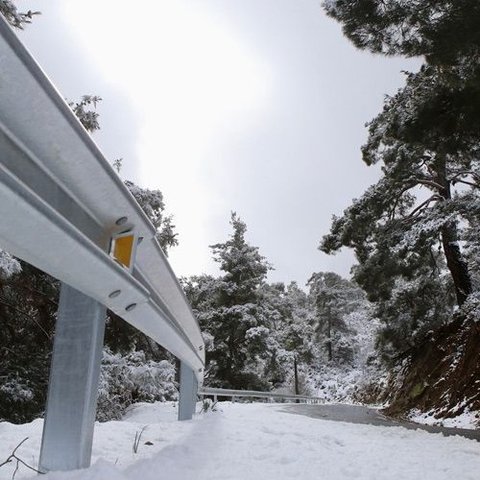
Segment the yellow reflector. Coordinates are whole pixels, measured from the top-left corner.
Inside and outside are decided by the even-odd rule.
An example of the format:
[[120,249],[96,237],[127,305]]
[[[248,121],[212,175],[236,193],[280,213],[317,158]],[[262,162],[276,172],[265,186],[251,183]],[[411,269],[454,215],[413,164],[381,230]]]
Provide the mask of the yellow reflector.
[[113,240],[112,250],[111,255],[120,263],[126,267],[130,269],[132,265],[133,259],[133,255],[135,243],[135,236],[131,234],[115,237]]

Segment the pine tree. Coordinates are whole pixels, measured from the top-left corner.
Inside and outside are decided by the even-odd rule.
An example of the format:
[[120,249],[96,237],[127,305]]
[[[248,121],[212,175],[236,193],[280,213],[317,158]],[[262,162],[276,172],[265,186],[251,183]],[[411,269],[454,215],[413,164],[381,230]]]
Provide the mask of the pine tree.
[[[339,350],[336,344],[340,342],[341,336],[349,331],[349,327],[345,320],[346,315],[350,313],[360,306],[364,300],[364,296],[359,288],[339,275],[333,272],[320,272],[312,275],[308,282],[310,289],[309,295],[312,299],[315,306],[316,316],[316,326],[315,328],[318,338],[324,338],[328,362],[334,361],[334,352]],[[337,360],[342,361],[344,356],[351,356],[351,353],[345,352]]]
[[306,393],[304,384],[309,371],[319,354],[315,338],[315,330],[316,316],[310,300],[307,294],[299,288],[295,281],[285,287],[284,284],[265,285],[272,293],[265,297],[266,303],[269,307],[268,319],[275,322],[270,326],[272,336],[275,340],[276,349],[272,349],[266,376],[274,386],[286,387],[294,394]]
[[210,385],[228,388],[241,388],[264,389],[269,388],[268,383],[261,378],[262,365],[271,331],[267,325],[265,313],[260,304],[260,289],[264,283],[270,266],[259,252],[257,247],[252,246],[245,240],[246,224],[233,212],[230,221],[234,232],[226,242],[212,245],[214,260],[218,262],[223,275],[216,279],[209,276],[195,277],[186,283],[186,291],[199,320],[207,345],[207,369],[206,380]]
[[176,234],[172,215],[165,214],[165,206],[162,192],[157,189],[151,189],[139,187],[132,182],[127,180],[125,184],[156,229],[156,238],[164,253],[168,256],[168,249],[178,245],[177,232]]
[[401,274],[419,264],[420,257],[427,262],[431,251],[442,247],[455,290],[458,305],[462,305],[472,290],[470,273],[459,244],[461,237],[460,225],[474,221],[479,206],[475,202],[480,184],[478,128],[480,124],[480,115],[466,113],[466,97],[470,97],[474,106],[480,90],[470,79],[452,91],[452,81],[443,77],[437,67],[425,67],[418,74],[408,74],[406,86],[393,97],[387,99],[383,112],[369,124],[369,139],[363,150],[364,161],[369,165],[383,163],[383,178],[343,213],[343,217],[334,219],[330,235],[324,238],[321,247],[326,252],[335,251],[343,245],[354,248],[360,263],[364,265],[374,257],[383,257],[387,265],[391,264]]
[[[283,283],[276,283],[272,284],[264,283],[259,290],[258,308],[264,329],[265,341],[262,353],[258,357],[256,361],[260,361],[258,370],[263,378],[275,388],[280,387],[286,387],[291,389],[290,380],[308,363],[312,361],[312,317],[308,302],[307,295],[299,289],[294,281],[286,287]],[[298,387],[298,377],[296,383]]]
[[429,64],[451,65],[462,61],[466,57],[478,57],[480,50],[480,35],[478,27],[480,23],[480,5],[477,0],[335,0],[325,0],[323,4],[327,14],[339,21],[343,27],[344,34],[359,48],[389,55],[404,55],[410,57],[425,56]]
[[[465,353],[460,363],[471,366],[475,357],[473,343],[477,329],[479,297],[478,292],[479,265],[477,255],[479,251],[480,131],[480,3],[474,0],[411,0],[328,0],[323,3],[327,13],[340,22],[347,37],[359,48],[386,55],[403,55],[409,57],[423,57],[424,63],[417,73],[406,73],[406,84],[395,95],[386,98],[383,111],[368,124],[369,139],[362,149],[363,159],[368,165],[379,164],[382,168],[382,177],[338,217],[334,217],[330,233],[323,238],[320,248],[327,253],[334,253],[344,246],[354,249],[358,262],[353,272],[355,279],[375,304],[375,312],[384,323],[377,342],[385,358],[394,363],[405,357],[421,359],[423,351],[434,351],[434,338],[441,338]],[[451,398],[459,399],[468,380],[445,371],[442,375],[460,379]],[[407,375],[413,383],[418,380],[415,367]],[[432,358],[423,358],[424,368]],[[398,398],[405,398],[399,389]],[[455,304],[460,307],[454,315]],[[436,382],[432,372],[432,386]]]
[[[348,38],[360,48],[389,55],[425,56],[425,63],[419,72],[406,74],[406,84],[396,95],[386,98],[384,109],[369,125],[369,138],[362,150],[364,161],[369,165],[382,163],[383,177],[338,218],[334,218],[330,234],[324,237],[320,248],[329,254],[344,246],[353,248],[359,261],[354,277],[366,290],[371,300],[390,302],[394,288],[405,289],[406,282],[410,282],[410,288],[432,289],[434,285],[444,290],[449,284],[453,285],[457,305],[463,305],[475,289],[472,280],[478,268],[471,255],[478,244],[478,198],[480,183],[479,155],[480,99],[480,36],[478,32],[480,9],[478,2],[469,0],[450,1],[348,0],[331,0],[324,3],[327,13],[341,23]],[[445,268],[450,273],[451,282],[444,282],[443,275]],[[444,302],[445,312],[449,311],[449,300]],[[439,248],[443,249],[444,259],[438,257]]]

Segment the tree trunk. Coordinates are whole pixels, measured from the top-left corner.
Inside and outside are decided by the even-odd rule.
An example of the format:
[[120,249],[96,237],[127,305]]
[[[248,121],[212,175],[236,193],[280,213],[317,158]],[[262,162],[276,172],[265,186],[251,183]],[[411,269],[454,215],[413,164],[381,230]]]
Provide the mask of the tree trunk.
[[[448,268],[451,274],[455,290],[458,305],[461,306],[472,291],[472,286],[467,264],[463,259],[458,240],[457,223],[454,221],[444,225],[441,229],[441,239]],[[436,176],[435,181],[443,187],[438,193],[446,200],[451,200],[451,186],[450,182],[447,178],[445,156],[440,155],[437,160],[435,167]]]
[[472,291],[472,285],[466,262],[463,259],[458,242],[458,238],[456,225],[454,224],[444,226],[441,230],[442,243],[447,262],[447,266],[451,274],[454,284],[457,301],[458,305],[461,306]]
[[332,361],[333,357],[332,347],[331,328],[331,320],[330,317],[327,321],[327,336],[328,340],[327,343],[328,361]]
[[[295,355],[294,357],[294,370],[295,388],[295,395],[299,395],[300,394],[299,387],[298,370],[297,359]],[[297,398],[296,403],[299,403],[299,401]]]

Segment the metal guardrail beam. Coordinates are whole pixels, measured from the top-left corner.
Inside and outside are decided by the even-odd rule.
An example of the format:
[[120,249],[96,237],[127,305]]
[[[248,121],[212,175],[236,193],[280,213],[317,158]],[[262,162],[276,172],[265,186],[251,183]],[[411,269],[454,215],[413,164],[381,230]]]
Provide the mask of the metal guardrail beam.
[[[79,290],[103,304],[169,350],[175,355],[184,359],[200,376],[203,366],[203,358],[194,348],[191,340],[175,321],[175,317],[164,304],[155,302],[148,288],[142,282],[137,280],[92,242],[51,206],[39,197],[0,161],[0,213],[2,220],[0,227],[0,244],[4,249]],[[9,158],[17,158],[25,153],[21,150],[13,150],[13,141],[9,144],[3,141],[7,138],[4,131],[0,136],[0,151]],[[111,298],[112,292],[120,290],[123,294]],[[127,307],[136,303],[136,308],[128,312]],[[11,232],[14,224],[15,231]]]
[[[130,193],[61,96],[4,20],[0,18],[0,181],[0,216],[0,247],[45,271],[103,304],[169,350],[193,370],[199,382],[203,382],[204,346],[200,330],[173,272],[155,238],[155,229]],[[137,257],[132,275],[105,253],[112,236],[128,229],[143,239],[137,250]],[[122,293],[115,297],[110,294],[118,290]]]
[[318,397],[289,394],[285,394],[277,392],[267,392],[244,390],[238,390],[215,388],[205,387],[201,387],[198,392],[199,395],[208,395],[230,397],[262,398],[284,399],[295,400],[299,400],[320,402],[324,403],[324,400]]

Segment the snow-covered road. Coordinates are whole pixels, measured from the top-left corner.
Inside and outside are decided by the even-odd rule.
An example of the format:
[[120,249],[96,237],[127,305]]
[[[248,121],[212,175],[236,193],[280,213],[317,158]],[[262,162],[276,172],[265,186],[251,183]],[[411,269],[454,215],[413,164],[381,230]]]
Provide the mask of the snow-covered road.
[[[451,437],[398,427],[387,427],[327,421],[284,412],[282,405],[268,404],[222,404],[218,412],[198,416],[194,421],[178,423],[173,421],[175,412],[171,404],[143,405],[132,411],[125,421],[99,424],[94,444],[94,458],[103,458],[87,470],[67,473],[50,473],[44,479],[73,480],[212,480],[216,479],[263,480],[301,479],[412,480],[477,480],[480,469],[480,443],[460,437]],[[31,431],[31,451],[23,450],[25,460],[33,460],[40,424],[38,420],[34,425],[37,432],[31,427],[0,424],[0,460],[7,457],[12,447]],[[137,454],[131,453],[134,434],[147,424]],[[11,478],[11,472],[4,467],[0,469],[0,479]],[[21,468],[19,475],[25,477],[33,474]],[[144,445],[148,441],[154,445]]]
[[[457,435],[476,440],[480,442],[480,430],[476,430],[464,428],[451,428],[433,425],[421,425],[417,423],[402,421],[397,421],[385,416],[378,410],[359,405],[337,404],[323,404],[319,405],[305,404],[290,404],[285,406],[284,411],[290,413],[305,415],[315,418],[336,421],[345,421],[351,423],[369,424],[379,426],[391,426],[402,427],[410,429],[421,429],[431,433],[441,433],[446,436]],[[469,420],[473,419],[470,416]]]

